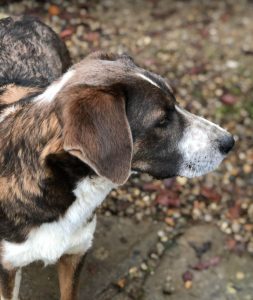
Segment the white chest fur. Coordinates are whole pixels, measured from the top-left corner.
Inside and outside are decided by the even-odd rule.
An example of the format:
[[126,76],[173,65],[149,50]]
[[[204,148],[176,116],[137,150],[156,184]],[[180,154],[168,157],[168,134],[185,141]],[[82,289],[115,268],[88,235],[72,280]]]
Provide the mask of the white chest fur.
[[66,212],[65,215],[58,220],[50,223],[46,223],[35,229],[30,232],[26,241],[18,244],[5,241],[2,243],[3,251],[3,262],[14,267],[21,267],[29,264],[34,261],[41,260],[46,264],[53,263],[57,261],[63,254],[68,253],[68,254],[83,253],[92,245],[92,240],[96,225],[96,220],[95,216],[90,223],[88,222],[94,211],[101,203],[105,198],[106,196],[115,185],[107,179],[97,177],[95,178],[86,178],[77,184],[76,189],[72,192],[76,195],[76,199]]

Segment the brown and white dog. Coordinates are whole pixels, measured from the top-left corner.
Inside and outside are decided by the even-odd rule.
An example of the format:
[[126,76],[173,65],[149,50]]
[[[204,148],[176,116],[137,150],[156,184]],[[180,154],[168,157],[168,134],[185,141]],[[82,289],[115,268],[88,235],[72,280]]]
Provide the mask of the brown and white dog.
[[168,83],[161,77],[137,66],[129,56],[95,53],[68,69],[70,62],[67,50],[63,44],[47,26],[26,16],[25,18],[5,19],[0,22],[0,133],[0,273],[1,299],[18,299],[18,290],[21,277],[20,271],[22,267],[39,260],[47,264],[58,263],[61,300],[72,300],[76,298],[77,291],[76,287],[84,255],[91,246],[96,224],[95,210],[101,203],[112,189],[126,182],[132,171],[146,172],[155,177],[160,178],[183,176],[191,177],[204,174],[216,168],[233,146],[234,140],[230,134],[218,126],[179,107]]

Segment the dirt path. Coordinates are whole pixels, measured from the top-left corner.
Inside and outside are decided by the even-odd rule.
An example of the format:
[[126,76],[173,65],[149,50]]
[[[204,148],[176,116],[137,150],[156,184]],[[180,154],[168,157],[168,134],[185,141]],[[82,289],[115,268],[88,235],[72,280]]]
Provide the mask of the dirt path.
[[[92,300],[128,300],[132,299],[159,300],[188,300],[192,299],[211,300],[253,300],[253,276],[252,259],[247,255],[239,256],[225,250],[225,236],[215,226],[202,224],[193,226],[174,239],[163,243],[159,242],[164,224],[145,221],[141,224],[136,225],[129,219],[114,217],[100,217],[98,229],[94,247],[88,255],[82,274],[79,299]],[[21,293],[21,299],[26,300],[58,299],[58,290],[56,272],[55,267],[45,267],[38,264],[25,269],[23,275]],[[182,276],[187,276],[191,284],[187,285]],[[159,247],[162,243],[165,251],[159,252]]]

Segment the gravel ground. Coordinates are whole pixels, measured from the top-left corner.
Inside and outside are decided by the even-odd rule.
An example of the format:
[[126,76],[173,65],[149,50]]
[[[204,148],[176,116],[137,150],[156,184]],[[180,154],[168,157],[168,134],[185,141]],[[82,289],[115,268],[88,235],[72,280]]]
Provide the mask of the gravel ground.
[[237,141],[235,149],[217,171],[196,179],[177,178],[157,182],[145,174],[133,176],[126,185],[112,192],[101,209],[101,213],[107,216],[113,215],[123,217],[129,217],[138,224],[145,219],[163,222],[165,227],[159,234],[160,244],[166,243],[171,237],[183,232],[192,224],[203,222],[217,225],[220,230],[228,236],[225,240],[227,250],[241,254],[248,252],[253,255],[253,187],[253,99],[253,5],[252,1],[168,1],[164,0],[114,1],[110,0],[104,1],[57,1],[52,2],[35,1],[22,1],[0,6],[0,17],[25,13],[38,16],[60,34],[69,48],[74,61],[79,60],[93,50],[100,49],[121,53],[129,52],[139,64],[168,78],[175,91],[179,103],[194,113],[201,115],[223,126],[233,133]]

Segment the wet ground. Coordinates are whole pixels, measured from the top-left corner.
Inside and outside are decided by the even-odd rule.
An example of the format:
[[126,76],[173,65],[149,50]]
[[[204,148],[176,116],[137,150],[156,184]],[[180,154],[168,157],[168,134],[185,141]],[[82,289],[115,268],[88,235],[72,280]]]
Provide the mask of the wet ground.
[[[82,275],[80,299],[98,300],[103,299],[141,299],[154,300],[158,299],[247,300],[253,299],[252,273],[253,235],[253,100],[253,1],[167,1],[163,0],[109,1],[57,1],[53,2],[33,1],[22,1],[0,6],[0,17],[16,14],[28,13],[39,17],[59,33],[68,46],[74,61],[78,61],[90,52],[99,49],[121,53],[129,52],[139,64],[168,78],[175,91],[178,102],[191,111],[222,125],[234,134],[237,142],[235,149],[217,171],[200,178],[188,180],[183,178],[161,181],[155,181],[144,174],[132,177],[126,185],[110,194],[100,211],[100,222],[94,248],[90,251]],[[58,293],[56,274],[53,267],[42,269],[39,264],[25,270],[22,285],[21,299],[57,299]]]

